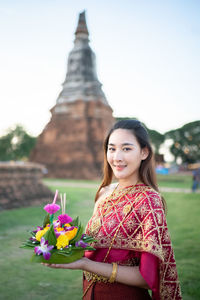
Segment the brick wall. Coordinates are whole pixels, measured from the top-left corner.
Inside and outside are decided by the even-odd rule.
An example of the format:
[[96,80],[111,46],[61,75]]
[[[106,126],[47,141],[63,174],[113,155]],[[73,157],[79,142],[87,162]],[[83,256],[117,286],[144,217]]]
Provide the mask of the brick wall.
[[0,210],[7,209],[24,207],[28,206],[37,205],[44,203],[50,202],[53,198],[53,193],[42,183],[42,179],[44,175],[44,168],[42,165],[33,163],[11,163],[0,163]]

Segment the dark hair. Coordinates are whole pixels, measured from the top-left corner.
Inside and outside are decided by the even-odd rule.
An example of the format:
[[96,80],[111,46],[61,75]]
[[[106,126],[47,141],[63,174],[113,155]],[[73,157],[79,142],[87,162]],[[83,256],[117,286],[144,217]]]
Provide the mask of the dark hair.
[[[114,124],[114,125],[109,131],[107,136],[104,141],[104,166],[103,179],[101,184],[96,194],[95,201],[97,200],[101,188],[111,184],[113,176],[113,172],[107,160],[107,151],[109,139],[111,134],[117,129],[123,129],[130,130],[137,140],[141,148],[142,149],[146,147],[148,149],[149,153],[146,159],[142,161],[139,170],[139,180],[145,184],[153,188],[154,190],[159,191],[158,188],[155,169],[154,156],[151,144],[150,145],[149,137],[147,131],[140,121],[133,119],[123,119]],[[163,206],[166,211],[166,204],[164,198],[162,198]]]

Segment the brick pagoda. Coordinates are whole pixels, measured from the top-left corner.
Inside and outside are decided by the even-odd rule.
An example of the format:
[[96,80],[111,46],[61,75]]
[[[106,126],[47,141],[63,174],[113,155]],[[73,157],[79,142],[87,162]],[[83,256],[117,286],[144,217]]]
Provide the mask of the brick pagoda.
[[85,18],[85,11],[79,15],[78,25],[75,34],[74,46],[72,50],[69,54],[66,78],[61,92],[57,99],[56,104],[51,110],[51,119],[39,137],[36,146],[32,152],[29,160],[45,165],[48,171],[47,177],[62,178],[87,179],[95,179],[101,176],[103,157],[102,145],[105,134],[114,122],[111,109],[102,90],[102,84],[99,82],[96,71],[95,56],[89,45],[89,35]]

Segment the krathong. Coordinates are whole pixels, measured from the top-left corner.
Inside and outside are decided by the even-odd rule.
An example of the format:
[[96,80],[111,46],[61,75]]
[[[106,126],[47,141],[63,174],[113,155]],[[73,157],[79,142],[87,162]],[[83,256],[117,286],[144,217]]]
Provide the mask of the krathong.
[[43,226],[37,226],[36,230],[30,231],[31,236],[28,240],[24,242],[21,248],[24,248],[33,250],[33,254],[31,258],[31,262],[43,262],[60,264],[63,263],[69,263],[79,259],[83,256],[85,250],[96,250],[89,244],[95,241],[93,238],[83,233],[83,227],[79,221],[79,218],[72,219],[70,216],[65,213],[66,203],[66,194],[60,194],[62,214],[55,218],[55,214],[60,210],[60,206],[56,202],[58,194],[58,189],[56,191],[53,202],[50,204],[45,205],[44,209],[47,213],[45,217],[43,222]]

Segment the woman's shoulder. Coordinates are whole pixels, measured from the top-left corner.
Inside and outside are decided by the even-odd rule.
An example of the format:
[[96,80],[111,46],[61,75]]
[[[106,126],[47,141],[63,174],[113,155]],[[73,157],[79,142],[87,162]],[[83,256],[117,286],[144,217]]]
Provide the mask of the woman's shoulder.
[[159,191],[157,191],[153,188],[149,186],[144,184],[141,184],[136,187],[136,191],[135,191],[137,195],[139,195],[141,194],[143,201],[154,203],[158,206],[162,205],[162,197]]
[[142,182],[137,183],[134,187],[133,192],[136,193],[150,194],[155,194],[159,195],[159,192],[154,189],[152,189],[154,188]]
[[108,196],[113,192],[117,185],[117,183],[113,183],[111,184],[101,188],[101,191],[100,189],[97,201],[99,201],[106,198]]

